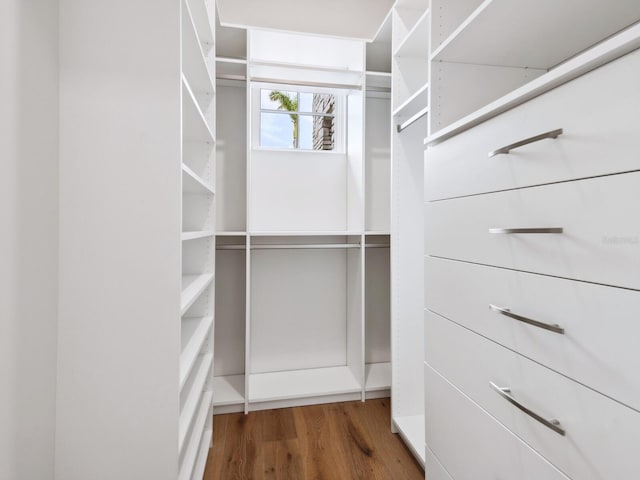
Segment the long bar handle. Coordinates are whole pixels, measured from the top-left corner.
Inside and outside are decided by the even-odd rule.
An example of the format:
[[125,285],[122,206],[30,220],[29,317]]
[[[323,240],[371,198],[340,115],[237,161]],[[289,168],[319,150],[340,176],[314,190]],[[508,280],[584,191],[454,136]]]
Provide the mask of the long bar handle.
[[566,435],[565,429],[560,426],[560,422],[556,419],[547,419],[536,413],[515,399],[511,393],[510,387],[500,387],[493,382],[489,382],[492,389],[496,391],[499,395],[517,408],[537,421],[557,433],[562,436]]
[[563,233],[563,227],[543,227],[541,228],[491,228],[488,230],[490,234],[558,234]]
[[563,133],[563,129],[561,128],[550,131],[525,139],[500,148],[491,152],[489,152],[488,157],[491,158],[498,155],[510,153],[511,150],[533,143],[546,139],[555,139]]
[[543,322],[526,317],[513,313],[509,309],[503,308],[489,303],[489,308],[494,311],[500,314],[524,323],[543,329],[554,332],[560,334],[565,334],[565,329],[557,324],[551,324]]

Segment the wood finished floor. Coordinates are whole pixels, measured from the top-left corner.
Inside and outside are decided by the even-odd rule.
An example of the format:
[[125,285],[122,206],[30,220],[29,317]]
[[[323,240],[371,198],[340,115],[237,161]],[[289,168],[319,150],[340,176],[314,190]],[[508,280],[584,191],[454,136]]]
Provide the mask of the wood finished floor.
[[214,442],[209,454],[204,480],[356,480],[424,480],[424,472],[404,445],[399,436],[390,433],[390,416],[389,399],[378,399],[365,402],[351,402],[290,408],[240,414],[218,415],[214,417]]

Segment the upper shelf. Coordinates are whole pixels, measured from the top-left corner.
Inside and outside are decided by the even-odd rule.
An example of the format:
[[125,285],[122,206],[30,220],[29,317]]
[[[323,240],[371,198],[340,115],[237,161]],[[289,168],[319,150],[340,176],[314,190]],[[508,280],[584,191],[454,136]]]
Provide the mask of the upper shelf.
[[540,0],[533,2],[526,0],[485,0],[433,53],[431,60],[475,64],[550,69],[634,23],[640,19],[640,0],[623,0],[605,3],[601,0]]
[[419,18],[414,26],[409,31],[404,39],[395,50],[393,54],[396,57],[424,58],[427,62],[429,55],[429,9],[427,9]]
[[397,108],[393,112],[393,117],[411,117],[430,105],[429,104],[429,84],[426,83],[421,87]]
[[[213,79],[205,52],[202,47],[202,43],[198,36],[197,30],[189,6],[185,3],[183,8],[182,29],[182,68],[183,74],[187,79],[192,89],[199,95],[213,95],[215,88]],[[205,0],[195,0],[196,4]]]
[[190,11],[197,34],[203,49],[206,54],[214,48],[215,44],[215,38],[212,26],[212,21],[215,21],[215,6],[213,1],[209,0],[186,0]]

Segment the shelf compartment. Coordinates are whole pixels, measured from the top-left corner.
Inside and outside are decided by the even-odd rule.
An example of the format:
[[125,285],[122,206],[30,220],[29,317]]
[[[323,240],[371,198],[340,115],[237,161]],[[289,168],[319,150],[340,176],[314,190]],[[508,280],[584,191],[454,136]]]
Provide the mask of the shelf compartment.
[[255,374],[251,374],[249,380],[249,402],[257,402],[276,401],[311,397],[336,395],[361,392],[361,386],[353,374],[350,368],[346,366],[333,367],[287,371]]
[[214,391],[213,402],[213,406],[225,406],[243,404],[245,400],[245,375],[239,375],[217,376],[213,378],[213,393]]
[[384,363],[378,363],[366,364],[365,369],[365,388],[366,392],[373,391],[387,390],[391,388],[391,364],[389,361]]
[[182,77],[183,93],[182,97],[183,101],[183,138],[189,141],[202,142],[210,144],[215,144],[215,137],[212,132],[192,90],[184,74]]
[[181,462],[178,480],[190,480],[195,467],[197,456],[200,450],[200,446],[203,439],[206,439],[206,435],[209,430],[205,430],[211,408],[212,392],[205,392],[199,406],[195,422],[190,435],[184,455]]
[[217,78],[235,80],[246,80],[247,70],[247,63],[246,59],[240,59],[224,57],[216,57],[216,74]]
[[182,165],[183,179],[183,192],[195,194],[204,194],[206,195],[211,194],[215,194],[214,189],[210,186],[207,183],[185,164]]
[[445,127],[434,129],[432,116],[432,132],[424,141],[425,145],[442,141],[460,133],[547,92],[632,51],[640,47],[640,23],[623,31],[598,45],[548,72],[532,80],[502,96],[494,101],[476,109],[468,109],[467,115],[459,115],[455,121],[447,122]]
[[215,236],[222,237],[230,237],[241,236],[245,236],[248,234],[244,231],[217,231]]
[[407,416],[397,417],[393,419],[393,422],[397,428],[401,436],[416,458],[424,465],[425,461],[425,415],[414,415],[412,416]]
[[201,440],[199,450],[196,459],[196,463],[191,480],[202,480],[205,472],[208,456],[208,451],[209,451],[212,439],[212,429],[206,429]]
[[250,236],[262,237],[275,236],[273,237],[287,236],[294,237],[317,236],[358,236],[363,233],[359,231],[251,231]]
[[181,237],[182,241],[196,240],[206,238],[213,237],[217,234],[213,231],[206,230],[208,231],[190,231],[182,232]]
[[396,109],[393,113],[393,117],[411,117],[417,114],[429,105],[429,83],[425,83]]
[[182,278],[181,307],[181,315],[183,315],[195,302],[199,297],[209,286],[213,280],[214,276],[213,274],[203,274],[199,275],[183,275]]
[[640,20],[640,2],[617,2],[609,3],[598,0],[570,0],[559,2],[552,0],[542,0],[535,2],[507,0],[485,0],[433,53],[432,61],[437,61],[545,69],[550,69],[603,40]]
[[[183,75],[200,98],[200,104],[203,110],[207,110],[208,106],[212,102],[215,89],[215,83],[208,64],[207,59],[197,32],[195,23],[188,4],[186,0],[183,4],[182,27],[182,69]],[[196,0],[196,2],[204,2],[204,0]]]
[[187,396],[181,409],[179,420],[179,451],[182,452],[191,426],[193,425],[199,405],[204,395],[206,383],[212,368],[213,354],[207,354],[202,356],[198,367],[194,372],[194,376],[190,384],[190,388],[188,392],[184,392]]
[[428,62],[429,56],[429,16],[430,12],[428,8],[420,17],[397,48],[394,50],[393,57],[402,57],[421,58]]
[[213,316],[208,316],[204,317],[191,317],[183,319],[181,325],[181,343],[180,368],[180,388],[182,389],[193,368],[200,353],[207,337],[210,333],[213,322]]

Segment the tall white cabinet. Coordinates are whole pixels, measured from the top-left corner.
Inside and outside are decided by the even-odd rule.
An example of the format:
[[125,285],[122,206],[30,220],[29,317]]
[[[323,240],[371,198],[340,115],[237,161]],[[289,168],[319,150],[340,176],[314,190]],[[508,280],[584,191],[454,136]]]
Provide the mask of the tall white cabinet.
[[[389,155],[388,133],[390,76],[384,31],[367,56],[380,70],[365,71],[366,48],[364,42],[253,30],[248,32],[220,26],[218,50],[218,113],[217,150],[217,288],[214,396],[215,413],[387,396],[390,388],[389,291]],[[344,149],[332,153],[259,149],[256,128],[260,85],[283,84],[330,92],[341,98],[344,115]]]
[[426,477],[431,480],[524,479],[602,479],[635,477],[640,466],[633,446],[640,430],[638,366],[640,357],[628,339],[638,337],[635,322],[628,320],[640,312],[638,229],[640,166],[638,159],[637,111],[640,106],[640,4],[634,1],[602,2],[451,1],[432,0],[429,126],[424,157],[424,335],[425,349]]
[[215,266],[215,3],[209,0],[161,0],[152,4],[120,1],[104,2],[67,0],[60,3],[60,245],[57,408],[56,419],[56,479],[200,479],[203,475],[212,433],[213,333]]
[[393,372],[392,395],[392,429],[400,434],[419,462],[424,464],[424,400],[422,366],[424,361],[423,306],[423,265],[417,259],[423,255],[423,139],[427,131],[430,93],[429,34],[430,11],[428,0],[404,0],[396,2],[392,12],[393,31],[392,74],[392,122],[390,135],[392,140],[391,259],[392,281],[392,364]]

